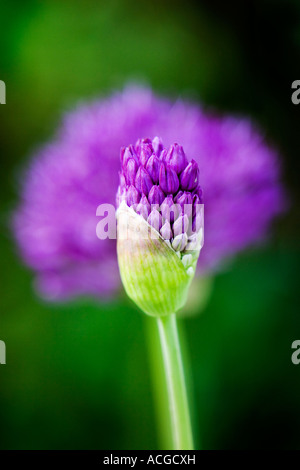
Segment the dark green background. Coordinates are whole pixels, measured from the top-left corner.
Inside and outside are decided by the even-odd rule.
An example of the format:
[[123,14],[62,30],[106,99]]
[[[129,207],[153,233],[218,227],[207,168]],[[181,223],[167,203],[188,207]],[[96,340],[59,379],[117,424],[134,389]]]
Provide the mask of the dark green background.
[[99,305],[87,300],[64,305],[44,304],[32,290],[32,274],[21,263],[8,228],[9,215],[16,203],[18,194],[17,177],[33,149],[52,135],[62,111],[71,108],[77,101],[104,93],[121,86],[130,79],[144,80],[158,91],[174,96],[186,94],[222,111],[239,112],[254,117],[282,152],[283,176],[290,199],[290,211],[273,226],[273,235],[269,243],[240,255],[225,271],[214,278],[212,295],[201,314],[185,321],[194,379],[195,399],[194,420],[204,448],[299,448],[300,394],[300,367],[291,363],[291,343],[300,338],[298,210],[300,108],[291,103],[291,83],[300,77],[300,4],[295,0],[239,2],[203,2],[154,1],[145,3],[134,1],[0,1],[0,78],[7,84],[7,105],[0,106],[1,198],[1,255],[0,338],[7,344],[7,366],[0,366],[0,449],[83,449],[87,448],[118,449],[159,448],[156,429],[145,329],[146,320],[121,293],[119,297]]

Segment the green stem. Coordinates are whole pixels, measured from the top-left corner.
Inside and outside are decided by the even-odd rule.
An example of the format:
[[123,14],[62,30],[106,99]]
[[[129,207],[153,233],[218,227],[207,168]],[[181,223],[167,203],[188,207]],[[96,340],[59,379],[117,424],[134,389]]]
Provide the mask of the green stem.
[[193,450],[193,439],[185,378],[182,357],[176,320],[176,314],[161,317],[157,317],[157,322],[158,328],[165,375],[166,386],[168,394],[168,408],[170,415],[171,426],[172,432],[173,450]]

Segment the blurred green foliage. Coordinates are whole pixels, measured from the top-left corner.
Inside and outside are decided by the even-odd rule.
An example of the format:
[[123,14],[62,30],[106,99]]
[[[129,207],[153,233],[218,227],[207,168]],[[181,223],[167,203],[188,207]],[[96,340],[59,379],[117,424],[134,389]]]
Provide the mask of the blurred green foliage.
[[195,419],[204,448],[299,448],[300,404],[299,400],[300,368],[291,363],[291,343],[300,336],[299,296],[299,255],[297,219],[298,183],[298,136],[300,109],[291,104],[290,87],[293,80],[299,78],[300,35],[299,4],[295,1],[255,1],[250,9],[240,4],[216,2],[218,8],[207,2],[184,4],[178,1],[140,3],[132,0],[110,2],[58,0],[0,2],[0,78],[7,84],[7,105],[0,106],[1,198],[1,237],[0,244],[2,268],[0,311],[0,338],[7,344],[7,366],[0,366],[0,449],[88,448],[119,449],[158,448],[144,317],[121,295],[110,302],[98,304],[85,300],[64,305],[44,304],[32,290],[32,275],[20,262],[8,226],[9,214],[17,200],[18,190],[16,178],[32,149],[51,136],[61,112],[72,107],[78,101],[105,93],[131,80],[145,80],[157,90],[176,96],[186,94],[225,111],[235,111],[250,114],[263,125],[269,138],[274,140],[282,150],[284,177],[291,196],[291,211],[276,227],[271,244],[244,254],[215,279],[212,295],[201,315],[186,320],[187,338],[191,356],[195,390]]

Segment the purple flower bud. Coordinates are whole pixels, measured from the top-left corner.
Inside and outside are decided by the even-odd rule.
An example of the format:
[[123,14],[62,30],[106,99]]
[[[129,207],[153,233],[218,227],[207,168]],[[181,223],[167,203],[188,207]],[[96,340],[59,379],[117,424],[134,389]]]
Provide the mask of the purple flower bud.
[[140,153],[142,145],[145,144],[152,144],[152,143],[151,139],[147,138],[140,138],[136,141],[135,148],[136,152],[139,153]]
[[151,178],[145,168],[141,166],[138,170],[136,176],[135,181],[135,185],[139,192],[146,195],[147,196],[150,190],[153,185]]
[[196,193],[193,197],[193,215],[200,212],[202,202],[201,201],[201,200],[197,194]]
[[135,181],[136,174],[137,172],[138,166],[136,162],[133,158],[130,158],[128,161],[126,168],[126,173],[127,184],[130,185],[134,185]]
[[201,208],[201,202],[199,197],[196,193],[193,198],[193,202],[192,221],[192,225],[193,226],[189,227],[190,232],[194,233],[198,232],[202,225]]
[[162,226],[160,230],[160,232],[162,236],[165,240],[170,240],[173,236],[173,235],[172,231],[171,226],[168,220],[166,220]]
[[121,166],[123,166],[123,160],[126,147],[125,149],[125,147],[121,147],[120,152],[120,156]]
[[180,174],[186,167],[188,163],[187,157],[186,156],[182,147],[176,143],[175,144],[171,146],[166,156],[166,162],[175,170],[177,174]]
[[164,147],[163,148],[163,144],[160,138],[159,137],[155,137],[152,142],[152,144],[155,154],[159,157]]
[[159,206],[161,205],[165,197],[164,193],[163,192],[159,186],[153,185],[148,195],[148,200],[151,205],[157,204]]
[[161,214],[156,210],[158,209],[153,209],[150,214],[147,220],[150,225],[159,232],[162,226],[162,219]]
[[137,207],[136,208],[136,212],[140,215],[146,220],[147,220],[151,210],[151,208],[147,198],[145,195],[143,195]]
[[200,229],[202,225],[201,214],[199,213],[195,213],[197,214],[193,214],[192,221],[192,225],[189,230],[189,233],[197,233]]
[[126,191],[126,201],[128,206],[131,207],[132,205],[137,204],[140,200],[140,195],[137,189],[132,185],[130,185],[128,189]]
[[129,148],[130,152],[131,153],[133,157],[137,157],[134,145],[130,144],[128,148]]
[[181,190],[180,189],[174,198],[174,202],[177,203],[177,200],[182,196],[184,192]]
[[181,209],[181,213],[187,215],[187,217],[190,217],[192,214],[193,203],[193,199],[191,193],[187,192],[183,192],[179,197],[176,197],[176,203],[180,205]]
[[152,146],[149,145],[151,144],[142,144],[140,150],[140,163],[144,166],[146,166],[148,160],[152,154],[153,153]]
[[163,191],[167,194],[175,193],[178,191],[179,185],[179,181],[176,173],[172,168],[167,165],[163,163],[161,163],[159,175],[159,183]]
[[186,215],[178,217],[174,222],[173,227],[174,238],[176,236],[187,232],[189,224],[189,220],[187,216],[188,215]]
[[133,157],[128,147],[124,150],[122,164],[123,169],[126,169],[128,161],[133,158]]
[[173,196],[172,195],[168,195],[162,202],[160,207],[162,216],[164,220],[168,220],[172,224],[177,218],[179,214],[178,207],[174,202],[173,200]]
[[161,153],[159,158],[161,162],[162,161],[165,162],[167,154],[167,150],[165,149],[163,149]]
[[116,200],[117,208],[121,203],[123,201],[127,202],[126,201],[126,188],[124,187],[119,186],[117,191]]
[[145,167],[151,177],[151,178],[154,183],[158,183],[159,179],[160,162],[158,158],[153,154],[148,160]]
[[192,193],[193,196],[197,195],[199,199],[199,204],[202,204],[203,202],[203,192],[200,186],[198,186]]
[[181,188],[184,190],[188,191],[192,191],[197,186],[198,182],[199,169],[197,163],[193,159],[187,166],[180,176],[180,180]]
[[172,145],[168,152],[162,145],[161,141],[158,137],[152,140],[148,139],[139,139],[134,147],[130,146],[121,150],[122,170],[120,176],[120,184],[117,196],[118,205],[125,198],[128,205],[146,220],[158,231],[162,229],[162,236],[167,242],[176,237],[174,244],[176,250],[183,251],[187,243],[186,238],[192,231],[193,227],[200,227],[197,216],[197,205],[201,201],[202,193],[197,184],[198,166],[193,160],[188,164],[182,147],[177,144]]
[[119,176],[120,186],[123,190],[126,186],[126,180],[124,175],[123,172],[119,172]]

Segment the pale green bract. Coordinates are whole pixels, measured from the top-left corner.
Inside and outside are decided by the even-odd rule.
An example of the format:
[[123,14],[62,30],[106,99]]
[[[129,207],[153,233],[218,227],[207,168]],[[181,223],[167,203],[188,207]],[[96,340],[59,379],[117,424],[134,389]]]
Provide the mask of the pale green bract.
[[174,250],[169,243],[162,238],[160,234],[139,215],[123,201],[117,211],[118,231],[117,248],[119,268],[122,281],[127,294],[138,306],[145,313],[152,316],[162,316],[175,313],[186,304],[189,287],[194,276],[196,265],[203,242],[203,229],[201,228],[197,237],[197,242],[192,250],[187,251],[183,254]]

